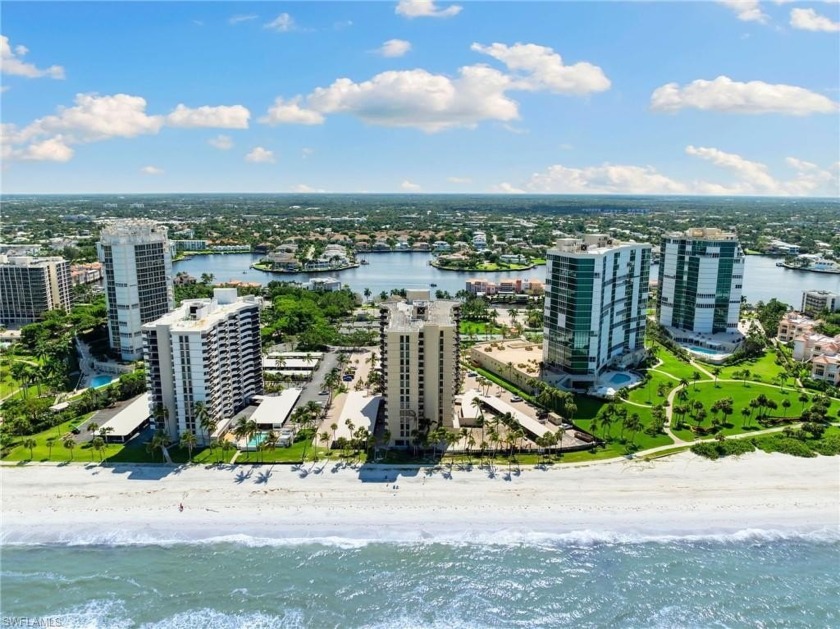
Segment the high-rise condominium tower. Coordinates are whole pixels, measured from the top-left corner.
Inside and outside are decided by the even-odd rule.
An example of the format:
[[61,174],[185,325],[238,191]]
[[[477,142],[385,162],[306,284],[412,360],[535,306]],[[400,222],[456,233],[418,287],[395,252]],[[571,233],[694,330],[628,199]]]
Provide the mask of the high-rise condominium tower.
[[103,273],[107,307],[109,336],[112,349],[119,352],[123,360],[136,360],[142,357],[142,325],[158,318],[174,308],[171,255],[166,228],[150,220],[124,220],[107,225],[102,229],[98,246],[99,258],[103,265]]
[[60,257],[37,258],[24,256],[18,257],[8,257],[4,255],[0,257],[0,323],[7,326],[19,326],[34,322],[41,318],[46,311],[53,309],[69,309],[71,302],[71,280],[68,262]]
[[459,330],[460,308],[456,302],[430,300],[429,290],[421,291],[408,291],[408,301],[391,303],[380,309],[381,370],[387,426],[391,434],[391,443],[396,446],[410,446],[413,431],[422,431],[434,423],[448,427],[452,427],[454,398],[461,378],[459,362],[460,340]]
[[744,256],[735,234],[712,228],[692,228],[683,233],[668,234],[662,238],[659,278],[658,316],[661,326],[705,334],[737,331],[744,270]]
[[547,252],[547,281],[545,290],[543,359],[546,367],[555,372],[556,382],[561,386],[572,389],[587,389],[607,367],[632,365],[643,357],[646,323],[646,309],[649,291],[650,244],[622,243],[603,234],[588,234],[580,238],[565,238],[558,241],[556,247]]
[[262,360],[260,334],[259,299],[252,296],[238,298],[235,288],[217,289],[212,299],[185,300],[179,308],[142,327],[146,375],[150,399],[150,411],[163,425],[171,440],[176,441],[187,431],[193,432],[201,443],[207,443],[209,436],[201,426],[201,402],[208,417],[219,422],[230,418],[250,401],[253,396],[263,392]]

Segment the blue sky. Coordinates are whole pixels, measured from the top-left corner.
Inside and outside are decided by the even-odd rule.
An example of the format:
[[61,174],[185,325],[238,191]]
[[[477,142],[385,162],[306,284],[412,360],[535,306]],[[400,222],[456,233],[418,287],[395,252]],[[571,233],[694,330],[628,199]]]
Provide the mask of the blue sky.
[[3,2],[2,32],[3,193],[172,192],[483,192],[838,196],[839,151],[840,4],[741,0],[714,2],[440,2],[405,0],[390,2],[146,2]]

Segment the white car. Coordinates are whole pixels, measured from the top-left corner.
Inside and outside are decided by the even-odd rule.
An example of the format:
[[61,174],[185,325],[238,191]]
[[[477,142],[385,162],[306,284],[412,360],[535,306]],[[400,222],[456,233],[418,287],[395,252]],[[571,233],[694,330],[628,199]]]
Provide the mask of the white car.
[[513,403],[522,402],[523,400],[523,398],[519,396],[512,396],[510,401]]

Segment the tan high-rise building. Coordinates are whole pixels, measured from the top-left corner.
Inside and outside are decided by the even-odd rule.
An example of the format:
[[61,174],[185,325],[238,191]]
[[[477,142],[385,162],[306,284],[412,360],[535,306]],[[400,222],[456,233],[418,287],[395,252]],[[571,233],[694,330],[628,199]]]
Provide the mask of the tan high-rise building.
[[461,380],[459,357],[460,347],[459,323],[460,319],[460,305],[455,301],[432,301],[427,291],[408,291],[408,301],[391,303],[380,309],[380,332],[381,364],[386,424],[391,436],[391,446],[409,447],[414,439],[435,424],[452,428],[454,399]]
[[60,257],[45,257],[11,256],[0,255],[0,324],[16,327],[35,322],[43,317],[46,312],[53,309],[69,310],[71,303],[71,286],[68,262]]

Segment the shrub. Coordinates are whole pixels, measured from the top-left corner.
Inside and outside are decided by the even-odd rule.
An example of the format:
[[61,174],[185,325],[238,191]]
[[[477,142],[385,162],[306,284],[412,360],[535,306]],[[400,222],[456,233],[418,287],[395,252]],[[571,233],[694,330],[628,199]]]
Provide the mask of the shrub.
[[809,442],[809,444],[814,451],[821,455],[830,456],[840,455],[840,434],[833,434],[814,442]]
[[766,452],[777,452],[794,456],[809,458],[816,456],[814,452],[807,443],[799,439],[785,436],[773,435],[775,436],[757,440],[757,445]]
[[744,439],[738,440],[728,440],[717,442],[707,442],[696,444],[691,447],[691,452],[698,455],[714,460],[724,456],[735,456],[752,452],[755,450],[755,446],[748,440]]

